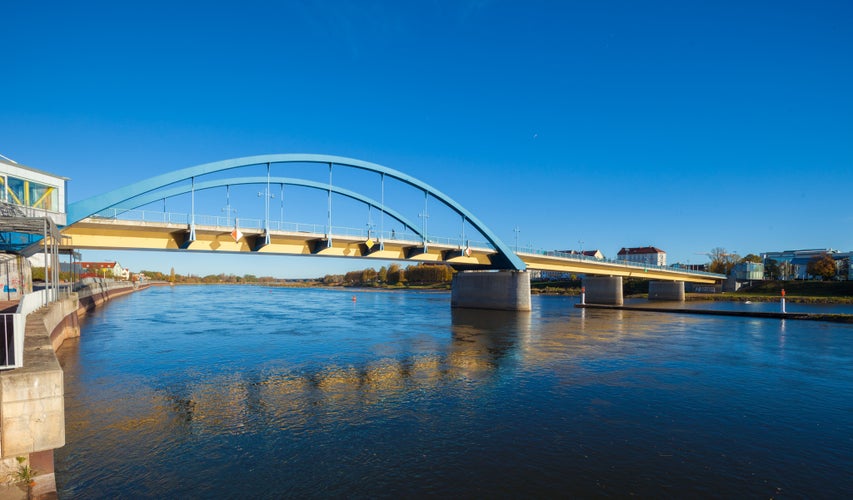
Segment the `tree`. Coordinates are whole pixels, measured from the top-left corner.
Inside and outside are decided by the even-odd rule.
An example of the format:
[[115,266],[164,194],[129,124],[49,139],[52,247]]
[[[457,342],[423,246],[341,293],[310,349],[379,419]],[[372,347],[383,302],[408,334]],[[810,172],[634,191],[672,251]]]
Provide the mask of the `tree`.
[[403,272],[397,263],[392,263],[389,267],[387,271],[387,283],[391,285],[395,285],[404,281],[405,277]]
[[739,263],[749,262],[752,263],[762,263],[762,259],[760,256],[750,253],[740,259]]
[[175,281],[175,270],[173,266],[170,271],[169,282],[174,283]]
[[344,282],[344,276],[342,275],[326,275],[322,280],[324,284],[340,284]]
[[423,284],[448,282],[452,280],[452,270],[449,266],[441,264],[418,264],[420,265],[408,266],[405,273],[408,282],[413,283],[418,283]]
[[377,277],[380,283],[385,283],[387,280],[388,271],[385,266],[382,266],[378,272]]
[[711,259],[711,261],[708,267],[709,271],[715,273],[729,275],[739,258],[736,254],[728,253],[723,247],[716,247],[708,254]]
[[806,271],[810,275],[822,278],[824,280],[830,280],[836,276],[837,269],[835,261],[829,254],[824,254],[821,256],[816,256],[811,259],[807,265]]
[[377,273],[375,269],[371,268],[367,268],[361,271],[361,277],[360,282],[363,284],[373,283],[377,277]]

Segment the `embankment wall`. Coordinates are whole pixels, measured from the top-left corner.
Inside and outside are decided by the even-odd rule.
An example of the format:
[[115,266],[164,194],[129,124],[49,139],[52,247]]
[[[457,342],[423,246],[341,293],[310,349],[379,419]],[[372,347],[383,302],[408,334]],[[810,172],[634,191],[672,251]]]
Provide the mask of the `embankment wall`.
[[[129,283],[88,280],[73,293],[28,315],[25,330],[23,367],[0,372],[0,484],[11,484],[16,480],[15,473],[25,464],[36,470],[35,483],[30,492],[32,498],[49,497],[56,492],[53,457],[54,450],[65,445],[64,394],[63,373],[55,353],[66,339],[80,336],[79,319],[109,300],[147,287]],[[17,457],[24,457],[23,462]]]

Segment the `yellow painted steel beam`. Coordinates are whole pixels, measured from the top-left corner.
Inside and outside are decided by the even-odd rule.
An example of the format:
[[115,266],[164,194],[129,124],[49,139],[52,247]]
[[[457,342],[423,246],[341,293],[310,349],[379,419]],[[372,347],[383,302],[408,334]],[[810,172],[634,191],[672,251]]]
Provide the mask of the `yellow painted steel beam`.
[[487,267],[492,264],[490,258],[495,252],[490,249],[473,249],[468,256],[455,246],[430,244],[424,252],[420,241],[390,240],[385,242],[382,250],[376,242],[370,248],[364,238],[358,237],[333,236],[330,246],[322,233],[285,232],[271,231],[269,244],[264,244],[263,230],[241,229],[243,236],[239,241],[235,241],[229,229],[211,226],[195,226],[195,241],[187,241],[189,233],[186,224],[159,223],[89,218],[62,229],[63,246],[78,249],[175,250],[182,249],[194,251],[239,253],[239,252],[290,255],[311,255],[337,257],[357,257],[375,259],[428,262]]
[[[196,226],[196,241],[188,242],[188,227],[184,224],[159,223],[88,218],[62,229],[63,245],[77,249],[177,250],[182,249],[193,251],[295,255],[309,255],[443,263],[451,265],[488,268],[491,264],[491,256],[497,254],[493,249],[473,248],[469,254],[452,245],[429,244],[425,251],[420,241],[386,240],[381,251],[377,243],[370,247],[362,237],[333,236],[331,246],[322,233],[270,232],[270,244],[263,245],[264,239],[262,230],[241,229],[245,236],[235,242],[229,229],[211,226]],[[714,285],[718,280],[710,276],[699,275],[672,269],[648,268],[594,260],[582,260],[537,254],[518,253],[528,269],[582,274],[618,276],[671,281],[681,281]]]
[[48,186],[43,195],[31,206],[36,207],[37,207],[42,204],[49,195],[54,191],[53,187]]
[[639,267],[635,265],[629,265],[593,260],[581,260],[534,254],[521,253],[520,256],[529,269],[583,274],[606,275],[670,281],[683,281],[704,284],[715,284],[719,280],[709,276],[699,275],[672,269],[662,269],[654,267]]

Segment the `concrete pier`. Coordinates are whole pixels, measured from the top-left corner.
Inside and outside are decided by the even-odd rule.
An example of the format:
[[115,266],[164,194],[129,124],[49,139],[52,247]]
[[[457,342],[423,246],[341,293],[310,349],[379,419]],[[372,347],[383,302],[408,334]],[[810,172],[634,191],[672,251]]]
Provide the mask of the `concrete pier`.
[[585,303],[590,304],[617,305],[621,306],[624,302],[623,293],[623,284],[622,277],[590,276],[585,276],[582,281],[585,292]]
[[649,284],[649,291],[648,296],[649,300],[676,301],[685,302],[685,287],[683,281],[651,281]]
[[451,307],[458,308],[493,309],[498,310],[531,311],[530,282],[530,274],[523,271],[466,271],[456,273],[452,279]]

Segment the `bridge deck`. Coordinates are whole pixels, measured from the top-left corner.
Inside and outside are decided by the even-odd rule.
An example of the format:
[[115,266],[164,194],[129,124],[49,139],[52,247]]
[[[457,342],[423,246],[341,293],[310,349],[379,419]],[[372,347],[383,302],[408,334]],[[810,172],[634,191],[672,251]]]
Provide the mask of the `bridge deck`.
[[[235,242],[231,227],[196,225],[194,241],[189,240],[190,235],[186,224],[93,218],[87,218],[63,229],[63,245],[77,249],[176,250],[241,253],[260,253],[290,255],[307,255],[446,263],[460,269],[487,269],[494,267],[492,258],[498,254],[494,249],[473,247],[465,251],[457,245],[428,243],[425,248],[422,241],[386,239],[382,250],[377,242],[369,243],[364,236],[341,236],[312,232],[270,231],[270,242],[266,245],[263,230],[241,229],[243,236]],[[604,275],[712,284],[725,276],[622,262],[611,262],[592,259],[517,252],[528,269],[594,275]]]

